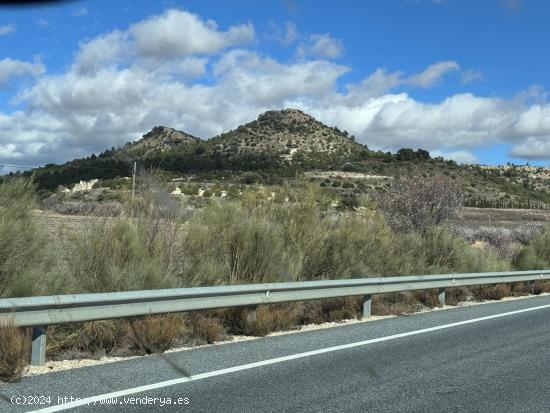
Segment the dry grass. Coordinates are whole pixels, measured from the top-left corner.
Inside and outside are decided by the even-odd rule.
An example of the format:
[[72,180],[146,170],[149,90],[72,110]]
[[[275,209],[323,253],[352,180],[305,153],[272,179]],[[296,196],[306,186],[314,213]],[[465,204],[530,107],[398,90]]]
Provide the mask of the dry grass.
[[123,346],[125,334],[125,325],[123,321],[117,320],[110,321],[99,321],[89,322],[77,325],[67,326],[54,326],[49,329],[50,342],[47,351],[55,359],[60,358],[79,358],[88,356],[95,357],[99,357],[112,354]]
[[30,347],[31,339],[29,330],[17,327],[11,322],[6,323],[0,323],[0,381],[12,382],[20,379],[26,368],[29,362],[30,356]]
[[185,330],[184,325],[184,319],[179,315],[150,315],[140,319],[136,319],[126,322],[126,335],[125,339],[127,347],[131,351],[141,355],[156,353],[161,353],[171,348],[175,340],[183,334]]
[[362,301],[361,297],[343,297],[345,298],[309,301],[304,304],[304,309],[301,322],[304,324],[320,324],[326,322],[335,322],[347,319],[351,319],[360,317],[362,313]]
[[479,301],[490,300],[499,300],[511,294],[511,288],[509,284],[497,284],[495,285],[481,285],[469,288],[470,289],[475,300]]
[[274,331],[289,330],[299,325],[302,318],[303,310],[303,305],[299,303],[290,303],[288,304],[276,304],[261,306],[255,308],[238,308],[218,311],[218,315],[222,320],[227,329],[230,334],[258,336],[264,336]]
[[187,322],[189,329],[190,338],[198,340],[200,342],[205,342],[209,344],[222,340],[225,335],[225,330],[219,319],[198,312],[190,314],[187,318]]
[[463,287],[459,287],[455,288],[450,288],[446,289],[445,296],[445,300],[447,305],[453,306],[459,304],[457,303],[463,302],[467,300],[470,294],[467,288]]
[[250,323],[251,325],[250,332],[255,336],[264,336],[274,331],[278,331],[289,330],[295,328],[299,325],[300,318],[303,311],[303,306],[299,303],[291,303],[287,304],[283,304],[264,306],[258,306],[256,313],[256,319]]
[[546,293],[550,292],[550,281],[535,281],[530,287],[530,292],[533,294],[537,295],[542,293]]
[[372,315],[394,315],[409,314],[417,311],[421,309],[422,305],[414,298],[412,294],[402,293],[398,292],[398,293],[383,294],[374,296],[372,302]]

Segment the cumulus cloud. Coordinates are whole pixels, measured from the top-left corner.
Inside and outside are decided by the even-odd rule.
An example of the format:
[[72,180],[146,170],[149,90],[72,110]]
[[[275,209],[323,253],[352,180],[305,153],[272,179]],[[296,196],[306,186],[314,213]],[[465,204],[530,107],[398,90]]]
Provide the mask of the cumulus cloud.
[[197,15],[181,10],[172,9],[159,16],[155,16],[133,25],[129,30],[135,39],[136,47],[140,55],[147,57],[158,57],[162,58],[186,56],[192,54],[213,54],[232,46],[250,43],[254,40],[254,29],[251,23],[230,27],[227,31],[219,31],[215,22],[211,20],[203,20]]
[[78,72],[84,74],[94,72],[110,64],[115,64],[121,61],[123,52],[127,51],[126,45],[127,39],[127,34],[117,30],[107,34],[99,36],[89,41],[80,43],[80,48],[75,59],[74,69]]
[[305,41],[301,42],[297,49],[297,56],[303,58],[308,57],[334,59],[340,57],[344,54],[344,47],[342,41],[329,35],[328,33],[323,34],[311,34]]
[[0,36],[7,35],[15,32],[16,30],[16,26],[13,24],[7,24],[5,25],[1,25],[0,28]]
[[25,61],[10,59],[12,58],[7,58],[0,60],[0,87],[4,87],[7,86],[9,80],[15,77],[18,77],[30,75],[35,76],[43,73],[47,70],[44,65],[40,63],[34,63]]
[[366,96],[373,97],[380,96],[398,87],[404,85],[423,88],[429,88],[439,83],[446,74],[459,69],[458,62],[450,61],[434,63],[421,72],[410,76],[405,76],[402,71],[389,72],[383,68],[379,68],[365,79],[358,84],[348,85],[349,95],[362,97]]
[[[413,87],[433,87],[447,74],[460,70],[455,61],[437,62],[412,75],[399,71],[389,72],[381,67],[360,81],[340,87],[342,76],[350,71],[350,67],[326,60],[326,56],[306,56],[286,63],[252,49],[233,48],[238,42],[211,40],[226,36],[233,30],[220,31],[215,24],[190,13],[169,11],[159,16],[149,18],[125,30],[107,33],[81,43],[68,71],[43,76],[45,69],[41,64],[8,60],[0,61],[0,79],[27,74],[38,75],[36,82],[17,94],[23,109],[0,114],[0,163],[16,160],[35,163],[58,162],[100,151],[136,139],[156,124],[164,124],[207,138],[251,120],[264,110],[297,107],[330,125],[336,125],[354,134],[359,141],[374,149],[395,150],[401,147],[420,147],[462,163],[476,162],[473,148],[499,143],[510,144],[514,155],[526,158],[550,159],[550,108],[547,92],[534,86],[511,100],[477,96],[470,93],[456,94],[432,103],[421,102],[402,90]],[[169,21],[183,16],[209,33],[203,43],[181,36],[177,52],[149,54],[136,33],[150,30],[149,23],[163,29],[152,43],[177,41]]]

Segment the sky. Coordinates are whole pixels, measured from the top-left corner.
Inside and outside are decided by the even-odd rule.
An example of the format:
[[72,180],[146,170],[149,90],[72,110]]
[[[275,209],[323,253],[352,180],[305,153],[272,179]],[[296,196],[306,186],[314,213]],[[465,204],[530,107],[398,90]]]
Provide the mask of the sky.
[[41,3],[26,7],[0,6],[0,173],[51,163],[59,163],[138,139],[155,125],[169,126],[205,139],[255,119],[263,111],[291,107],[301,109],[327,124],[346,130],[371,149],[394,151],[402,147],[425,148],[432,154],[465,163],[499,164],[508,162],[550,165],[550,2],[533,0],[326,0],[142,0],[98,0]]

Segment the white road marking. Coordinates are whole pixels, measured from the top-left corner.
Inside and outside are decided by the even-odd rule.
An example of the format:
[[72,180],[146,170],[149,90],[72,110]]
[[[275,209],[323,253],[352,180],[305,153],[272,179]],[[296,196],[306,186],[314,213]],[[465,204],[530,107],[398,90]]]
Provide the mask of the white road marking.
[[51,406],[46,408],[35,410],[29,413],[41,412],[42,413],[62,411],[85,405],[92,405],[106,399],[115,399],[121,397],[175,385],[204,379],[284,362],[308,357],[353,348],[397,339],[475,323],[543,309],[550,308],[550,304],[539,306],[498,314],[441,325],[367,340],[320,349],[266,360],[218,370],[199,374],[189,377],[184,377],[155,383],[85,398],[59,405]]

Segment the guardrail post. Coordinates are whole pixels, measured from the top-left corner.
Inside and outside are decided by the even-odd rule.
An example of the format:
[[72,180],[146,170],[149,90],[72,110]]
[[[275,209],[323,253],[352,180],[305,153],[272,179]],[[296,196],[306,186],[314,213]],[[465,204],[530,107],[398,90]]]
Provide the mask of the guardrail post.
[[46,357],[46,340],[47,326],[34,326],[32,332],[32,342],[31,365],[44,365]]
[[371,295],[364,295],[363,298],[363,317],[370,317],[371,315],[371,304],[372,302]]
[[445,304],[445,288],[439,288],[438,297],[440,305],[444,306]]

